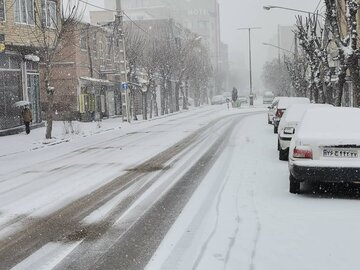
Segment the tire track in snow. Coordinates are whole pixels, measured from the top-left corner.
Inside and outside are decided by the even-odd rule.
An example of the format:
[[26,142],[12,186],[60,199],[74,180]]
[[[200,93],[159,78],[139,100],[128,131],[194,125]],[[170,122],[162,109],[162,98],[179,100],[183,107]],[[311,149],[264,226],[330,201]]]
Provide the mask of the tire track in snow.
[[258,211],[256,206],[255,199],[255,195],[254,182],[252,182],[252,188],[251,195],[254,209],[253,211],[255,215],[257,225],[256,228],[256,232],[254,240],[254,244],[251,255],[251,263],[249,269],[250,270],[255,270],[256,268],[255,259],[256,261],[257,248],[260,237],[262,227],[261,224]]
[[213,238],[215,235],[218,228],[220,212],[220,205],[223,193],[227,184],[229,179],[229,174],[225,179],[220,191],[217,196],[216,211],[216,219],[213,230],[212,231],[208,237],[203,245],[202,245],[200,253],[194,263],[192,270],[196,270],[198,267],[205,253],[210,242]]
[[[75,235],[84,233],[81,220],[113,198],[127,186],[132,182],[139,181],[149,173],[144,172],[131,171],[115,179],[97,190],[44,218],[29,222],[27,227],[12,235],[8,238],[0,241],[0,255],[2,267],[6,269],[10,268],[18,263],[49,242],[62,240],[64,236],[68,235],[77,239]],[[219,121],[227,117],[223,117],[215,120],[195,132],[168,149],[145,162],[140,167],[157,164],[163,164],[173,157],[177,155],[193,144],[208,130]],[[112,225],[104,221],[104,223],[91,226],[85,229],[85,232],[90,233],[90,239],[98,236]],[[136,199],[136,195],[123,203],[119,212],[123,212]]]

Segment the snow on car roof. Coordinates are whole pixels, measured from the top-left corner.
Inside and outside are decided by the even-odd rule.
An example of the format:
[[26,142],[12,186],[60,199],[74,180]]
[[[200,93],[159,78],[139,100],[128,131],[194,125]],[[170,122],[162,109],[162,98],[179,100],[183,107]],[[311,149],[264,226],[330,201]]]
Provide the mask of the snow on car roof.
[[290,106],[289,106],[285,113],[284,117],[283,117],[285,122],[300,122],[305,113],[308,109],[314,108],[329,107],[333,107],[332,105],[326,104],[294,104]]
[[281,109],[287,109],[290,105],[295,104],[310,104],[310,100],[308,98],[296,97],[283,97],[279,99],[278,108]]
[[296,135],[300,138],[319,138],[323,139],[332,138],[338,138],[340,142],[343,139],[348,139],[355,138],[360,139],[360,126],[358,122],[360,118],[360,109],[358,108],[330,107],[326,108],[314,108],[308,109],[305,113],[300,125],[299,131]]

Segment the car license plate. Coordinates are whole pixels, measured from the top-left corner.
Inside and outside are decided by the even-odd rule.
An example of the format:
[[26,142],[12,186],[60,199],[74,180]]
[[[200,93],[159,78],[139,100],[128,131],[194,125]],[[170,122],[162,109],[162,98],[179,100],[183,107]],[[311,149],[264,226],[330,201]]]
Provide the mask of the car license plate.
[[343,158],[358,158],[358,151],[356,150],[338,149],[323,149],[323,156],[326,157]]

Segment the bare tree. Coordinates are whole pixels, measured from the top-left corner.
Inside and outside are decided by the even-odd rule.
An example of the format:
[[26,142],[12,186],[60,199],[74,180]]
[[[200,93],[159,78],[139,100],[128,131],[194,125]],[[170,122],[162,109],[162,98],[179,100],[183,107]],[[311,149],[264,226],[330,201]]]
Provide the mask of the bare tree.
[[317,103],[321,101],[324,102],[326,101],[326,97],[323,90],[323,84],[324,70],[329,70],[326,46],[323,41],[324,39],[324,29],[319,26],[318,19],[318,14],[310,15],[304,22],[303,18],[298,15],[296,23],[297,30],[295,31],[300,40],[300,44],[307,58],[308,62],[308,66],[310,71],[309,82],[309,97]]
[[[346,80],[346,74],[349,69],[352,78],[356,99],[359,105],[360,103],[360,88],[359,67],[358,63],[359,57],[359,51],[357,45],[358,36],[357,29],[357,14],[359,9],[359,5],[356,0],[344,0],[344,10],[337,0],[325,0],[326,8],[326,18],[329,23],[329,25],[334,41],[338,48],[338,59],[339,65],[337,71],[338,80],[337,85],[335,103],[337,106],[341,106],[343,95],[344,87]],[[341,30],[341,19],[343,19],[346,24],[346,33],[342,35]]]
[[208,51],[206,47],[202,45],[197,46],[199,47],[193,49],[191,55],[189,59],[191,59],[188,64],[190,66],[187,70],[187,77],[192,88],[191,93],[194,99],[195,106],[199,106],[203,103],[207,103],[209,97],[208,96],[207,90],[210,79],[213,75],[213,70],[210,59]]
[[290,96],[291,94],[290,87],[292,82],[290,78],[289,73],[285,64],[281,62],[279,63],[278,58],[273,60],[265,63],[262,74],[262,80],[264,84],[267,89],[272,91],[275,95],[280,96]]
[[284,60],[285,65],[288,71],[289,75],[291,79],[291,83],[295,91],[296,96],[303,97],[307,96],[307,91],[308,83],[306,79],[307,63],[307,61],[305,57],[301,55],[302,56],[285,57]]
[[40,46],[39,51],[40,59],[43,70],[45,92],[47,93],[47,100],[46,117],[47,123],[46,134],[46,138],[49,139],[52,137],[52,133],[54,109],[54,98],[55,90],[52,86],[52,67],[55,60],[60,43],[68,31],[73,31],[75,25],[79,23],[81,19],[79,2],[70,0],[65,6],[62,6],[62,1],[57,1],[55,5],[51,5],[46,1],[41,1],[41,7],[36,0],[34,3],[35,14],[42,14],[35,20],[35,24],[33,28],[33,35]]
[[141,86],[139,82],[139,79],[137,75],[138,70],[142,67],[142,60],[144,56],[144,49],[146,45],[146,41],[143,34],[138,31],[137,26],[132,23],[125,29],[125,43],[127,55],[128,69],[128,77],[130,94],[131,100],[131,104],[133,119],[137,121],[137,113],[135,103],[136,105],[136,96],[141,90]]

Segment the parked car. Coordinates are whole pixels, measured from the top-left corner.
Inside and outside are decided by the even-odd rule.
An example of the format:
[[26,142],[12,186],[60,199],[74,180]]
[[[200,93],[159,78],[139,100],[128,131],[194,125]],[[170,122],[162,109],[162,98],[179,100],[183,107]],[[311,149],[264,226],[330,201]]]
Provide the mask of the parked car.
[[264,93],[263,100],[263,104],[272,104],[273,101],[275,97],[273,93],[270,91],[268,91]]
[[275,97],[273,100],[272,104],[268,107],[269,111],[268,112],[268,124],[273,124],[273,119],[275,115],[276,111],[276,107],[279,99],[281,97]]
[[276,110],[274,118],[273,117],[274,133],[277,134],[278,132],[278,127],[281,119],[283,115],[288,107],[294,104],[310,104],[310,100],[308,98],[296,97],[280,97],[278,101],[276,106]]
[[298,126],[303,116],[308,109],[314,108],[329,107],[329,108],[334,106],[327,104],[294,104],[289,107],[285,112],[283,116],[280,121],[278,129],[278,142],[279,160],[287,161],[289,152],[290,142],[295,133]]
[[239,95],[238,100],[241,104],[246,103],[248,103],[248,98],[245,96],[240,96]]
[[226,103],[226,98],[222,95],[216,95],[218,96],[214,96],[211,101],[212,106],[213,105],[224,104]]
[[358,122],[360,118],[360,109],[356,108],[344,108],[335,107],[331,108],[316,108],[307,110],[290,144],[289,157],[290,185],[290,193],[300,193],[301,182],[336,182],[340,183],[347,182],[360,182],[360,126]]

